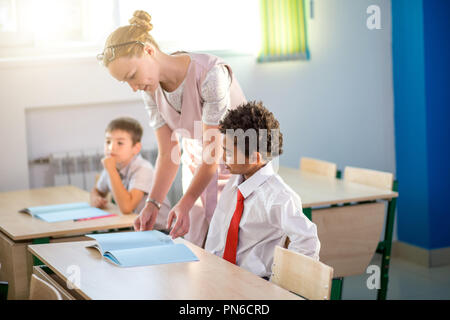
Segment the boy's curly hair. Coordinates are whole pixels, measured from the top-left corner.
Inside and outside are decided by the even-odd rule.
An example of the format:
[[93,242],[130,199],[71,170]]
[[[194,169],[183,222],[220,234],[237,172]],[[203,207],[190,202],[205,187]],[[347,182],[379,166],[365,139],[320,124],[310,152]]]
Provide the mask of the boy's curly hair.
[[131,136],[133,145],[134,145],[138,142],[141,142],[141,140],[143,133],[143,129],[140,123],[136,120],[130,117],[121,117],[115,119],[110,122],[105,130],[105,132],[111,132],[115,130],[120,130],[128,132]]
[[[242,129],[245,132],[250,129],[256,130],[257,140],[257,146],[251,146],[249,142],[249,137],[245,137],[245,148],[240,148],[247,158],[254,152],[257,151],[262,155],[265,160],[270,160],[272,157],[281,155],[282,153],[283,136],[280,130],[279,122],[269,110],[264,106],[262,102],[251,101],[241,105],[234,109],[228,111],[224,117],[219,123],[219,129],[222,134],[226,134],[226,131],[232,129],[235,133],[238,129]],[[234,141],[236,145],[237,139],[234,135]],[[266,130],[267,135],[263,134]],[[264,151],[268,152],[266,155]],[[238,143],[238,148],[240,147]]]

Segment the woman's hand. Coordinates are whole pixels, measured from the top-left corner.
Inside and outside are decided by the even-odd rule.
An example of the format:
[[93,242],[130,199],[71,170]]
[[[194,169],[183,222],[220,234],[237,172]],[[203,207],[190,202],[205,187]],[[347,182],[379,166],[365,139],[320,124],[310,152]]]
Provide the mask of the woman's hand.
[[193,205],[194,204],[187,204],[188,201],[181,199],[172,209],[169,214],[168,219],[167,227],[168,231],[171,228],[173,220],[176,219],[175,224],[169,235],[174,239],[178,237],[183,236],[189,231],[190,225],[190,220],[189,213]]
[[[202,162],[196,170],[192,165],[190,168],[194,176],[193,177],[189,187],[175,207],[173,207],[169,214],[167,228],[170,229],[174,218],[176,218],[176,222],[170,233],[173,239],[188,233],[190,226],[190,221],[189,212],[192,208],[195,202],[200,196],[210,182],[216,171],[219,159],[222,155],[222,138],[217,126],[212,126],[203,124],[203,147]],[[198,223],[200,222],[194,221],[192,223]]]
[[[181,154],[177,138],[172,140],[172,131],[167,124],[165,124],[155,131],[158,147],[158,154],[155,165],[155,170],[152,184],[153,186],[148,195],[151,198],[161,203],[163,202],[176,176],[179,165],[179,161],[172,161],[172,154],[180,155]],[[137,231],[151,230],[154,226],[159,210],[153,203],[149,202],[145,206],[141,211],[134,223],[134,229]]]
[[141,231],[152,230],[156,220],[159,210],[153,203],[147,203],[146,205],[141,211],[139,215],[135,220],[134,223],[134,227],[135,231]]

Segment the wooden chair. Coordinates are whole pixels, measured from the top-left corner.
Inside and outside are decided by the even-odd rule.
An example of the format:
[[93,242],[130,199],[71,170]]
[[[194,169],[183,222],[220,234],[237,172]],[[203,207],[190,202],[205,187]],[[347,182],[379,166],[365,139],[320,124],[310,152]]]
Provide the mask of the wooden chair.
[[41,279],[34,274],[32,274],[30,284],[30,291],[29,300],[62,300],[61,294],[51,285],[47,282]]
[[382,189],[392,190],[394,178],[393,180],[393,174],[391,173],[379,171],[367,169],[346,166],[344,172],[344,180],[357,183],[366,185],[371,186]]
[[274,252],[274,260],[272,268],[272,274],[271,281],[281,287],[297,294],[307,299],[316,300],[326,300],[330,299],[331,286],[333,274],[333,268],[309,257],[299,253],[276,246]]
[[306,171],[310,172],[329,177],[331,177],[335,178],[336,176],[337,169],[337,165],[334,163],[306,157],[302,157],[300,160],[300,170],[302,171]]
[[[389,263],[391,252],[391,246],[395,214],[396,200],[395,198],[389,201],[386,218],[384,241],[379,241],[376,252],[382,255],[381,277],[381,290],[378,290],[377,299],[385,300],[386,298],[388,278],[389,268]],[[347,166],[344,171],[344,180],[383,189],[398,191],[398,185],[397,181],[394,181],[394,177],[392,173],[367,169]]]

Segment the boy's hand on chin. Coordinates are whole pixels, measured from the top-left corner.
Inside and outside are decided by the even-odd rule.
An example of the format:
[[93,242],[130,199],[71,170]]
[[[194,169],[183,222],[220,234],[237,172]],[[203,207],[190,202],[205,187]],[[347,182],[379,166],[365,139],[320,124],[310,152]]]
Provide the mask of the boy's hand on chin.
[[115,157],[111,156],[105,156],[101,161],[105,169],[105,170],[109,171],[114,170],[116,169],[116,165],[117,165]]

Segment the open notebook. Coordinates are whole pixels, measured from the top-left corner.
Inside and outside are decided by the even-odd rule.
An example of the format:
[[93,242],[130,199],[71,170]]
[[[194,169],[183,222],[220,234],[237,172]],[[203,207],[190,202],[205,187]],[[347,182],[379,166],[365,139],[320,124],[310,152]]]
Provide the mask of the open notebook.
[[191,250],[186,245],[182,244],[174,243],[170,237],[161,232],[154,230],[149,231],[133,232],[106,233],[104,234],[93,234],[85,235],[96,240],[96,244],[89,246],[98,249],[106,260],[122,267],[131,267],[144,266],[182,262],[197,261],[199,260]]
[[105,211],[91,206],[86,202],[80,202],[78,203],[73,203],[43,206],[31,207],[20,210],[19,212],[31,214],[32,216],[43,220],[47,222],[55,222],[71,220],[76,220],[92,218],[97,218],[102,217],[111,216],[111,214]]

